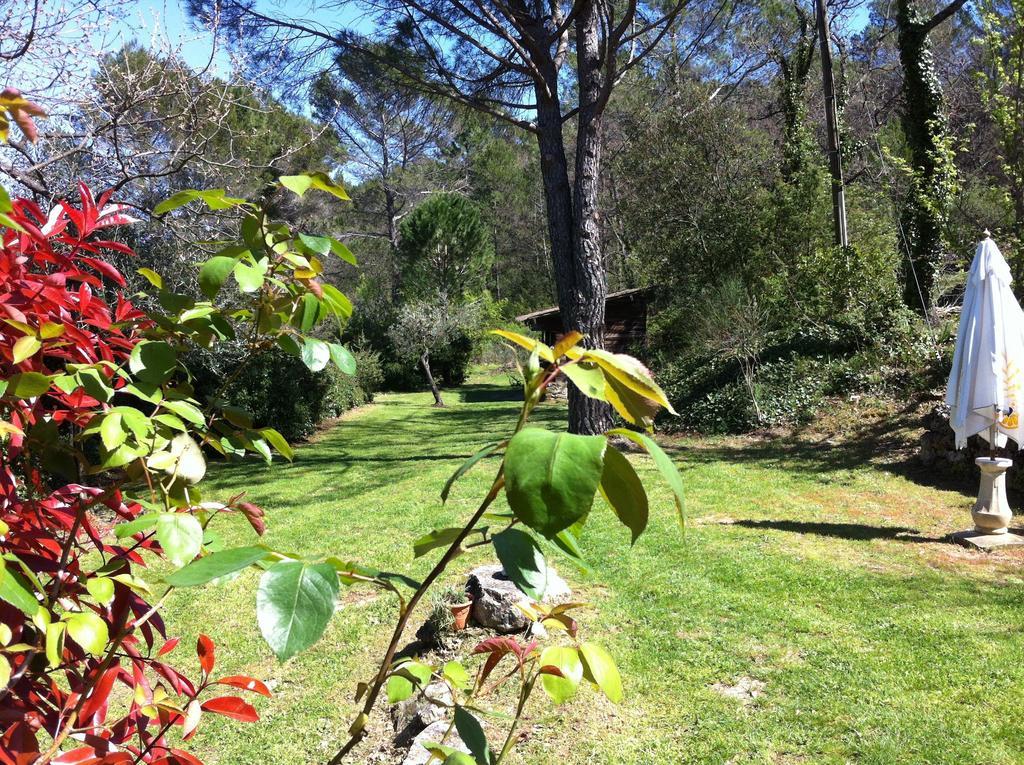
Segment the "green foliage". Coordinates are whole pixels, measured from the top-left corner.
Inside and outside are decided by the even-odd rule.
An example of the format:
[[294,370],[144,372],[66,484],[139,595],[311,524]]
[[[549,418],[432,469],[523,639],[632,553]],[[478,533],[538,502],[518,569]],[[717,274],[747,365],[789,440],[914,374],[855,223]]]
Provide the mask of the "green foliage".
[[352,355],[355,362],[355,374],[349,375],[331,364],[314,373],[302,359],[274,347],[253,360],[231,351],[218,354],[208,353],[194,354],[188,361],[198,391],[215,391],[224,380],[237,373],[236,382],[224,395],[225,404],[249,411],[256,427],[273,427],[289,441],[309,437],[325,421],[338,416],[349,409],[370,402],[383,383],[383,373],[379,355],[373,352],[355,351]]
[[282,560],[269,568],[262,576],[257,593],[257,619],[261,633],[279,660],[283,661],[316,642],[321,636],[334,612],[339,588],[338,576],[334,568],[327,563],[313,564],[296,560]]
[[429,296],[440,292],[454,297],[479,292],[484,288],[493,259],[493,248],[489,232],[486,228],[475,205],[469,200],[457,194],[440,193],[432,195],[401,221],[399,253],[401,257],[402,291],[409,298]]

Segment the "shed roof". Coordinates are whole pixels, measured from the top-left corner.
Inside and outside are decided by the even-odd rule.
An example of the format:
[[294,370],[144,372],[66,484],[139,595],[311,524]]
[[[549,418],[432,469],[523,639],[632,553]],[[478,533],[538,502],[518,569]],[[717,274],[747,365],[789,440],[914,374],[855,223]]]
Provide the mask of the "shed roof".
[[[608,294],[606,297],[606,304],[610,301],[623,298],[631,297],[650,292],[650,287],[642,287],[623,290]],[[515,317],[517,321],[524,322],[559,313],[559,307],[557,305]]]

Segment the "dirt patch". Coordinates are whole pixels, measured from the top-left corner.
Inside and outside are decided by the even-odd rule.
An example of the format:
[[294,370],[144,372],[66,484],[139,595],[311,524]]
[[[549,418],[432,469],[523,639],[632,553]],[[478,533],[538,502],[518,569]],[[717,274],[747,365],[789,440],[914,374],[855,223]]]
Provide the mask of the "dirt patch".
[[763,693],[766,686],[764,682],[747,676],[739,678],[734,684],[716,683],[710,686],[713,691],[725,697],[737,700],[745,707],[754,704]]

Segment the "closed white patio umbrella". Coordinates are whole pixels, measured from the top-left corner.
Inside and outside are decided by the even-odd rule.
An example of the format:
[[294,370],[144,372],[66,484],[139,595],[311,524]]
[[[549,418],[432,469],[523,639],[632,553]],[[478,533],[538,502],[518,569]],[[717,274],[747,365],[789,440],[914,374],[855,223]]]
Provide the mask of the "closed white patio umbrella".
[[985,231],[985,238],[978,245],[968,278],[946,399],[958,449],[964,447],[970,435],[979,434],[990,443],[990,456],[975,459],[982,472],[979,496],[972,510],[976,535],[1006,535],[1012,515],[1006,499],[1005,472],[1012,464],[1012,460],[994,457],[994,447],[1005,445],[1008,436],[1019,445],[1024,443],[1024,419],[1020,415],[1020,408],[1024,401],[1024,312],[1012,292],[1010,269],[995,243]]

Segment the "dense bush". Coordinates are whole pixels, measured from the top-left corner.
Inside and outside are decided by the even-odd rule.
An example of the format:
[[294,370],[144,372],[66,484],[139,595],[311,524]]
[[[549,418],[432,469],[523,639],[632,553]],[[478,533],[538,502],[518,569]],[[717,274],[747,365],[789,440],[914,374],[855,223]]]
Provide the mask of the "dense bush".
[[876,326],[877,335],[867,339],[862,325],[836,322],[784,332],[768,333],[754,363],[752,387],[747,385],[739,359],[709,352],[705,346],[678,358],[663,354],[655,362],[663,387],[681,417],[665,419],[663,428],[716,433],[749,431],[756,428],[801,424],[830,406],[830,399],[864,393],[899,394],[938,386],[948,373],[952,344],[955,339],[955,321],[930,327],[905,310],[896,310]]
[[301,360],[278,349],[271,350],[241,366],[246,360],[241,352],[234,350],[223,353],[194,353],[186,360],[197,389],[203,395],[214,395],[219,387],[238,370],[230,390],[224,397],[224,403],[246,410],[252,414],[255,426],[275,428],[290,440],[305,438],[312,434],[320,424],[352,408],[372,401],[373,395],[382,388],[383,373],[380,357],[375,352],[355,351],[356,373],[351,377],[330,366],[314,374]]

